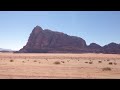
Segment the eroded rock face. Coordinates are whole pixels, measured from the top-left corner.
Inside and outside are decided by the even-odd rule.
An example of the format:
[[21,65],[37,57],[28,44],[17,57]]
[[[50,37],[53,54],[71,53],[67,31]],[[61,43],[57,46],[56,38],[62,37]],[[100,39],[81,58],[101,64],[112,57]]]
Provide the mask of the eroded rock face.
[[66,34],[59,32],[52,31],[48,29],[43,30],[40,26],[36,26],[33,30],[32,33],[31,33],[27,43],[19,52],[79,52],[80,49],[84,49],[86,47],[86,43],[85,40],[81,39],[83,38],[72,36],[70,36]]
[[20,48],[19,52],[24,53],[45,53],[49,52],[54,53],[58,52],[61,53],[103,53],[116,54],[120,54],[120,44],[112,43],[109,44],[104,46],[103,47],[95,43],[91,43],[90,45],[86,45],[86,44],[85,40],[79,37],[74,36],[70,36],[61,32],[52,31],[48,29],[43,30],[40,26],[36,26],[33,30],[29,37],[27,44],[21,49]]

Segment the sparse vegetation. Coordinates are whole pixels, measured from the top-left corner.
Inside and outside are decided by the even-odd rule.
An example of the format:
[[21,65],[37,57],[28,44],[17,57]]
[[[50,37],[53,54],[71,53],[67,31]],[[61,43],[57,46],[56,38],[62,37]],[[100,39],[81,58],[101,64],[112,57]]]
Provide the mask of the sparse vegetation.
[[[78,79],[82,78],[87,79],[96,79],[103,78],[103,79],[110,78],[111,79],[116,78],[114,79],[120,78],[120,74],[119,76],[120,70],[120,65],[119,67],[120,61],[120,55],[108,54],[102,54],[98,55],[94,54],[65,54],[61,53],[53,54],[55,53],[41,54],[28,54],[24,53],[20,54],[15,54],[9,53],[3,54],[4,53],[0,54],[0,63],[1,67],[0,74],[3,76],[0,76],[1,77],[2,77],[7,76],[11,74],[11,76],[5,78],[38,78],[60,78],[74,78]],[[91,60],[89,60],[89,57],[91,57]],[[111,61],[106,61],[109,59]],[[12,73],[10,71],[15,71]],[[6,74],[4,76],[1,74]],[[8,71],[6,72],[4,73],[4,71]],[[74,57],[71,59],[69,58]],[[46,74],[47,76],[43,75]],[[25,56],[26,58],[26,59],[24,58]],[[113,59],[114,57],[115,59],[115,60]],[[54,74],[54,75],[52,74],[53,72]],[[16,74],[13,73],[18,73]],[[79,58],[80,56],[80,60]],[[94,61],[93,59],[94,57]],[[7,70],[9,69],[9,71]],[[81,73],[82,72],[84,73]]]
[[93,64],[92,60],[90,63],[89,61],[89,64]]
[[10,62],[14,62],[15,61],[11,59]]
[[107,61],[110,61],[108,58]]
[[109,65],[112,65],[114,63],[110,62],[109,61]]
[[87,63],[89,62],[84,62]]
[[66,62],[62,61],[60,62],[64,63]]
[[102,71],[109,71],[113,70],[109,67],[104,67],[106,68],[102,68]]
[[34,62],[37,62],[37,60],[34,60]]
[[54,64],[60,64],[60,62],[59,61],[55,61]]
[[117,65],[116,61],[114,64],[115,65]]
[[102,61],[98,61],[98,63],[102,63]]

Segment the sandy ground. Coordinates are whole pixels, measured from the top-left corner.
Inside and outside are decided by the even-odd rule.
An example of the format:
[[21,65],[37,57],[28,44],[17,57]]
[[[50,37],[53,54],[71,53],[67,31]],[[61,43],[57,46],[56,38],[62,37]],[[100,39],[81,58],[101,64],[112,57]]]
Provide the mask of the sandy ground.
[[[0,79],[120,79],[120,55],[118,54],[78,54],[58,54],[54,53],[48,54],[49,53],[43,54],[44,53],[38,54],[34,54],[36,53],[31,54],[27,53],[26,54],[12,53],[0,53]],[[112,70],[103,70],[103,68],[107,68],[107,67],[111,69]],[[57,64],[55,64],[55,62],[60,62]],[[113,64],[108,64],[111,62]],[[89,63],[92,62],[91,64]]]

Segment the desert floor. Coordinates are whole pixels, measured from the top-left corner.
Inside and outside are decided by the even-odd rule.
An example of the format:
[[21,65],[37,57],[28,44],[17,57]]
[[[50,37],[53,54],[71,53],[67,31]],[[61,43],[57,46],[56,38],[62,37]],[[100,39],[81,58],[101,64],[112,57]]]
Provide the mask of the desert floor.
[[0,53],[0,79],[120,79],[120,55],[118,54],[89,54],[91,53],[85,54],[68,54],[50,53],[42,54],[44,53],[39,54],[21,53],[23,54],[17,53]]

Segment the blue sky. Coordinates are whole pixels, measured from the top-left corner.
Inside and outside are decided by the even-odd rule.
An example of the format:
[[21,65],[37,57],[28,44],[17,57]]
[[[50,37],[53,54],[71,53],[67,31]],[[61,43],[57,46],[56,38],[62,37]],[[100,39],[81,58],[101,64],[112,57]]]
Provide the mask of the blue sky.
[[113,42],[120,43],[120,11],[0,11],[0,48],[5,48],[14,50],[18,50],[22,48],[27,42],[29,36],[32,31],[33,28],[37,25],[41,26],[44,29],[49,29],[55,31],[63,32],[69,35],[76,36],[78,36],[86,40],[87,45],[88,45],[93,42],[94,42],[101,45],[102,46],[111,42]]

